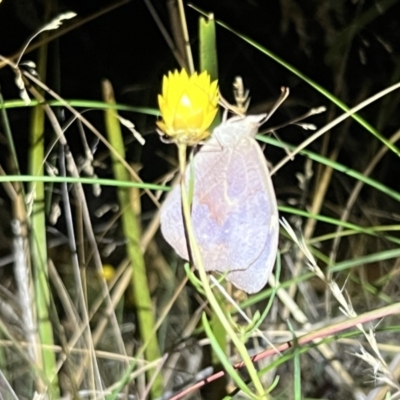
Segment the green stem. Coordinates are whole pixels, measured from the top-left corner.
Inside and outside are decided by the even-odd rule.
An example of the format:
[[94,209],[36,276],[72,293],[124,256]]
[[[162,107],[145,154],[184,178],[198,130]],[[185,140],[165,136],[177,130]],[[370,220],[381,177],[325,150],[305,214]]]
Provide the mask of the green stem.
[[[143,253],[140,246],[140,228],[139,219],[132,206],[130,192],[127,188],[118,188],[117,193],[120,206],[123,211],[121,218],[122,226],[127,243],[126,246],[127,254],[131,261],[132,275],[132,294],[136,305],[138,322],[139,329],[142,342],[147,344],[145,351],[145,360],[151,362],[160,359],[159,346],[157,340],[153,309]],[[107,110],[105,114],[105,119],[108,137],[110,144],[120,156],[118,159],[113,151],[111,155],[113,170],[116,180],[129,181],[129,175],[124,165],[121,163],[119,158],[125,159],[125,148],[120,125],[114,110]],[[149,370],[147,374],[149,382],[153,382],[151,389],[151,398],[157,398],[161,396],[163,391],[163,386],[162,377],[156,370]],[[115,100],[112,86],[109,81],[103,81],[103,90],[105,101],[111,104],[115,104]],[[126,374],[121,381],[121,383],[125,381]]]
[[191,217],[188,194],[186,188],[185,180],[186,160],[186,152],[187,146],[184,144],[178,144],[178,150],[179,166],[181,178],[180,187],[181,185],[181,194],[183,215],[191,253],[194,263],[197,269],[207,298],[213,310],[217,315],[242,358],[260,399],[269,399],[258,376],[256,370],[244,344],[236,334],[216,299],[209,283],[208,277],[203,264],[199,248],[196,241]]

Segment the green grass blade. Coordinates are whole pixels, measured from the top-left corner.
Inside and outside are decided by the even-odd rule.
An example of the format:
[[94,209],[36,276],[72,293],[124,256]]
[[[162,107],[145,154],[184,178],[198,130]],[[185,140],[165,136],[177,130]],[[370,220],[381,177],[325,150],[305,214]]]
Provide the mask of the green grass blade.
[[294,346],[293,352],[293,356],[294,384],[294,400],[301,400],[301,374],[300,353],[299,348],[296,337],[296,333],[295,333],[290,321],[288,321],[289,329],[293,336]]
[[[337,162],[331,160],[325,157],[307,150],[303,150],[299,153],[315,161],[328,166],[353,178],[357,180],[361,181],[365,184],[370,186],[386,194],[396,200],[400,202],[400,193],[380,183],[380,182],[366,176],[361,173],[354,170]],[[274,138],[261,135],[257,135],[257,139],[268,144],[272,144],[277,147],[283,148],[287,148],[290,150],[294,150],[296,146],[274,139]]]
[[[138,218],[133,209],[131,202],[130,191],[125,188],[119,188],[117,191],[120,207],[122,211],[121,219],[124,235],[127,240],[126,250],[131,261],[132,275],[132,284],[133,296],[137,312],[138,324],[142,341],[144,343],[151,338],[145,351],[146,360],[150,362],[160,358],[159,348],[155,331],[155,320],[147,278],[145,264],[142,251],[140,247],[140,238],[141,232]],[[105,120],[107,135],[109,141],[111,145],[122,158],[125,159],[125,151],[120,124],[114,111],[110,109],[105,111]],[[127,170],[116,157],[112,152],[111,155],[114,175],[116,179],[123,181],[129,181],[129,176]],[[155,398],[161,396],[163,387],[161,375],[158,375],[151,389],[152,397]],[[103,84],[103,91],[106,102],[114,103],[114,97],[111,85],[107,80]],[[150,381],[154,373],[150,371],[148,375]]]
[[218,342],[210,326],[205,313],[202,313],[202,320],[205,332],[210,340],[210,343],[214,351],[217,355],[228,374],[234,381],[239,388],[245,393],[253,398],[254,398],[254,395],[250,389],[243,380],[240,376],[236,369],[234,368],[229,360],[226,355],[224,350],[220,347]]
[[[44,374],[50,383],[48,390],[51,398],[59,398],[59,393],[58,382],[56,370],[56,359],[55,354],[51,348],[54,344],[53,328],[49,315],[52,301],[51,296],[47,264],[48,255],[47,250],[45,203],[45,191],[43,182],[34,182],[29,187],[29,192],[32,196],[32,209],[30,217],[30,244],[31,248],[35,296],[37,312],[37,322],[40,341],[43,346],[41,358],[41,362]],[[44,175],[44,167],[45,147],[44,139],[45,125],[44,110],[40,105],[32,109],[30,132],[30,145],[28,159],[28,170],[31,175]],[[47,48],[44,46],[40,48],[38,71],[39,75],[44,79],[46,68],[46,59]]]
[[[211,81],[218,80],[218,56],[216,46],[216,32],[215,21],[212,15],[207,18],[199,17],[199,55],[200,71],[207,71],[210,75]],[[211,316],[211,324],[215,337],[221,348],[226,348],[227,344],[226,332],[221,322],[215,313]],[[211,131],[221,123],[221,114],[219,110],[212,124],[209,129]],[[213,364],[216,364],[219,360],[219,358],[215,352],[212,353]],[[219,293],[216,297],[221,297],[219,300],[222,308],[226,308],[222,297]]]
[[82,184],[108,186],[126,188],[136,188],[153,190],[170,191],[171,187],[149,183],[117,180],[100,178],[70,177],[69,176],[63,177],[39,175],[9,175],[5,176],[0,176],[0,182],[28,182],[33,183],[37,182],[48,183],[70,183],[74,184],[78,183]]
[[[199,17],[199,49],[200,71],[207,71],[210,75],[211,81],[218,80],[218,57],[216,45],[216,29],[214,17],[212,15],[207,18]],[[219,110],[210,128],[210,132],[221,123],[221,114]]]
[[[50,346],[54,344],[52,325],[50,319],[49,312],[51,304],[51,298],[47,265],[47,257],[46,220],[44,210],[45,194],[43,182],[33,182],[29,188],[29,193],[33,194],[33,200],[30,222],[30,244],[31,248],[35,294],[39,335],[42,345],[46,345]],[[31,174],[43,175],[44,145],[44,113],[41,107],[33,109],[31,125],[31,143],[29,151],[29,169]],[[44,347],[42,351],[42,366],[46,375],[49,380],[55,375],[56,367],[56,361],[54,352],[48,348]],[[57,393],[57,385],[55,381],[49,393]]]
[[[227,337],[226,332],[224,326],[218,317],[216,313],[212,313],[211,320],[210,324],[216,341],[217,341],[220,348],[225,349],[227,348]],[[227,314],[229,313],[228,309],[224,300],[225,300],[222,294],[218,292],[216,293],[216,297],[223,311]],[[213,365],[217,365],[220,359],[218,355],[213,351],[212,354],[212,361]]]
[[208,18],[199,17],[199,40],[200,71],[207,71],[210,75],[212,81],[217,80],[218,78],[218,62],[216,44],[216,36],[215,21],[212,15]]
[[[55,100],[49,100],[44,103],[53,107],[65,107],[65,103],[66,104],[72,107],[79,108],[86,108],[94,110],[100,110],[113,109],[121,111],[135,112],[137,113],[151,115],[155,116],[159,116],[160,114],[159,110],[157,109],[146,107],[135,107],[130,105],[118,104],[109,105],[102,101],[89,100],[73,99],[67,99],[62,102]],[[0,105],[0,109],[7,109],[20,108],[33,107],[41,103],[36,100],[31,98],[31,102],[27,105],[21,100],[18,99],[14,100],[10,100],[6,101]]]

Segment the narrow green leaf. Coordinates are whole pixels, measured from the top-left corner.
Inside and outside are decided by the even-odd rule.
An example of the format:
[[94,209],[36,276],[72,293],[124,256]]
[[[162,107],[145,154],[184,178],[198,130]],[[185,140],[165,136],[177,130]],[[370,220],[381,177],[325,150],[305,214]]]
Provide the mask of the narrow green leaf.
[[[199,42],[200,40],[199,49],[200,71],[207,71],[210,75],[211,81],[218,80],[218,58],[216,42],[216,28],[213,14],[210,14],[207,18],[199,17]],[[219,110],[210,128],[211,131],[221,123],[221,114]]]
[[[137,215],[135,214],[129,189],[125,188],[118,188],[117,193],[122,214],[121,219],[124,235],[127,240],[126,249],[131,262],[132,274],[132,292],[137,311],[138,325],[142,342],[148,344],[145,353],[146,360],[150,362],[159,359],[160,355],[155,328],[155,320],[146,271],[146,267],[140,245],[140,241],[141,231]],[[111,108],[105,111],[105,120],[107,135],[109,141],[111,145],[122,158],[125,159],[125,149],[120,124],[116,116],[116,112]],[[129,173],[112,151],[111,155],[114,175],[117,180],[125,181],[129,181]],[[151,389],[152,397],[155,398],[162,396],[163,384],[161,375],[157,375]],[[107,103],[115,104],[114,95],[110,82],[104,80],[103,85],[103,95]],[[129,378],[129,374],[123,377],[120,382],[120,386],[126,384]],[[149,371],[148,376],[149,380],[153,379],[154,371]]]
[[214,334],[208,321],[205,313],[202,313],[202,320],[204,329],[210,341],[211,346],[221,362],[224,368],[232,379],[233,379],[236,384],[243,392],[247,394],[253,398],[255,398],[253,393],[240,376],[237,371],[232,365],[226,355],[224,350],[220,346]]

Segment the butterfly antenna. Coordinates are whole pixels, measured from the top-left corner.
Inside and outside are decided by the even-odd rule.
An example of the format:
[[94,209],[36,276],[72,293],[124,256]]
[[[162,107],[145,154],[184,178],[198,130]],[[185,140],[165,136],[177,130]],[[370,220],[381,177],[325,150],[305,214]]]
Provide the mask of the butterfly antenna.
[[260,122],[260,126],[269,120],[269,119],[281,105],[287,98],[289,94],[289,88],[287,87],[281,87],[281,94],[277,101],[275,103],[270,112],[266,115],[265,119],[264,119]]
[[280,125],[278,125],[268,129],[268,131],[275,131],[283,128],[284,127],[291,125],[297,125],[301,127],[306,130],[315,130],[316,128],[314,124],[304,123],[300,123],[300,122],[309,117],[313,115],[319,114],[326,111],[326,107],[325,106],[321,106],[321,107],[312,108],[304,114]]

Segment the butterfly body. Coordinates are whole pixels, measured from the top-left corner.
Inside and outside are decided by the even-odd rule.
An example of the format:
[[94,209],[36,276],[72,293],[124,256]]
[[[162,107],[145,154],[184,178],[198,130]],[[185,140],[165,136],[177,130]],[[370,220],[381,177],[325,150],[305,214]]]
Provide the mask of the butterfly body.
[[[235,117],[228,120],[215,129],[212,136],[194,157],[193,161],[194,189],[192,203],[192,218],[195,235],[206,271],[227,273],[226,278],[239,288],[249,293],[253,293],[262,289],[268,279],[274,264],[277,250],[279,229],[277,205],[274,191],[264,155],[255,139],[260,121],[266,116],[261,115],[242,118]],[[168,196],[161,209],[161,230],[165,239],[183,259],[189,260],[189,255],[182,216],[180,187],[176,186]],[[186,183],[189,185],[190,167],[186,174]]]

